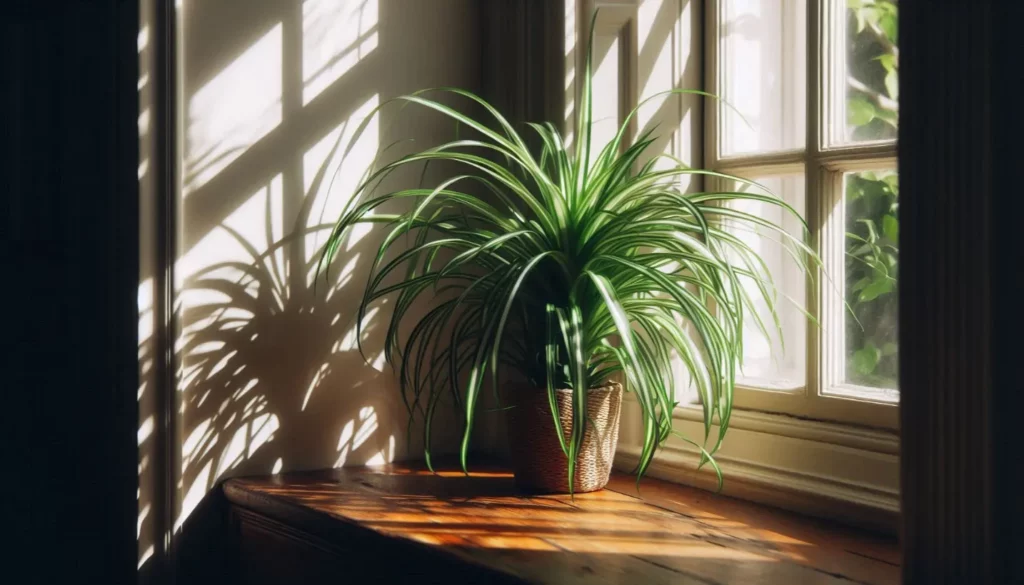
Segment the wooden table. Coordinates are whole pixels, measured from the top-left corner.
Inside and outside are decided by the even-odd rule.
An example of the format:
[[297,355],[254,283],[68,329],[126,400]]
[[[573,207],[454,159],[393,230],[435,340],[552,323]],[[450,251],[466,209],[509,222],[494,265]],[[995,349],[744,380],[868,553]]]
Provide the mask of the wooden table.
[[498,470],[476,472],[467,477],[453,470],[434,475],[420,468],[399,465],[228,480],[223,487],[230,504],[239,570],[248,583],[530,583],[560,585],[589,584],[851,584],[894,584],[899,582],[899,551],[895,542],[767,508],[652,479],[644,479],[637,494],[634,478],[616,474],[605,491],[575,496],[523,496],[514,489],[511,474]]

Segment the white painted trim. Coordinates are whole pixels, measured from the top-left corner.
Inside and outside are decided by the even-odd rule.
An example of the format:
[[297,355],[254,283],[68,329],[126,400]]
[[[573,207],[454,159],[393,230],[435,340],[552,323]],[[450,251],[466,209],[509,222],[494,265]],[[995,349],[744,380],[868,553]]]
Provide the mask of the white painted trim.
[[[808,324],[806,388],[785,391],[738,386],[734,395],[737,407],[895,430],[898,426],[898,407],[891,397],[849,388],[841,382],[845,361],[842,332],[845,327],[845,307],[842,300],[846,227],[842,203],[842,173],[851,171],[890,168],[896,164],[897,146],[895,140],[871,142],[845,143],[841,135],[845,130],[845,113],[840,106],[845,95],[845,4],[837,0],[807,0],[806,5],[807,46],[806,149],[736,155],[723,158],[721,150],[722,120],[719,110],[724,106],[717,102],[705,111],[705,147],[708,169],[746,177],[769,176],[796,170],[805,173],[807,213],[815,249],[819,252],[832,279],[819,278],[817,282],[808,281],[807,309],[822,325]],[[707,91],[718,95],[722,87],[720,64],[722,41],[718,33],[725,0],[705,0],[705,81]]]
[[[898,436],[890,432],[750,411],[734,411],[723,447],[715,457],[724,475],[723,494],[888,533],[895,533],[899,511]],[[659,451],[648,471],[648,476],[711,490],[717,487],[716,475],[709,466],[696,472],[700,451],[679,439],[671,438]],[[616,462],[616,467],[629,472],[638,462],[641,449],[640,411],[635,399],[627,395],[624,405],[621,435]],[[676,408],[673,418],[675,429],[686,436],[698,439],[703,436],[702,414],[697,407]],[[713,426],[711,444],[719,429]]]
[[[889,533],[896,532],[899,504],[899,432],[821,421],[834,419],[895,429],[897,406],[819,395],[817,331],[812,324],[808,339],[808,387],[785,393],[738,388],[737,404],[723,448],[715,455],[725,477],[723,494]],[[820,135],[824,107],[817,92],[820,65],[819,2],[808,0],[808,92],[807,149],[724,159],[719,158],[717,106],[704,107],[705,133],[704,159],[709,168],[740,174],[776,174],[792,169],[807,173],[808,211],[816,233],[820,233],[820,221],[812,219],[831,210],[824,199],[835,195],[835,186],[820,186],[845,171],[890,166],[895,160],[895,143],[870,143],[829,147]],[[616,21],[618,31],[634,15],[629,11],[635,2],[607,2],[603,0],[565,0],[567,9],[566,56],[566,96],[568,131],[572,132],[577,71],[582,67],[581,43],[585,44],[591,11],[595,5],[618,5],[602,17]],[[715,490],[716,478],[710,467],[697,472],[698,450],[676,438],[671,438],[659,451],[647,475],[675,482]],[[639,459],[642,429],[635,399],[626,394],[616,466],[628,472]],[[718,81],[716,74],[718,53],[717,14],[721,0],[705,1],[705,81],[707,90],[717,94]],[[695,439],[704,436],[700,407],[681,407],[673,415],[675,430]],[[812,285],[808,303],[821,293]],[[633,100],[643,88],[631,87]],[[790,413],[785,415],[739,408]],[[637,63],[623,62],[627,71]]]
[[[756,432],[812,441],[880,453],[898,455],[899,451],[898,434],[875,429],[852,426],[823,421],[800,419],[783,415],[753,411],[740,410],[734,412],[730,421],[730,428],[734,429],[738,428]],[[677,421],[703,422],[703,416],[699,407],[678,407],[672,418]]]

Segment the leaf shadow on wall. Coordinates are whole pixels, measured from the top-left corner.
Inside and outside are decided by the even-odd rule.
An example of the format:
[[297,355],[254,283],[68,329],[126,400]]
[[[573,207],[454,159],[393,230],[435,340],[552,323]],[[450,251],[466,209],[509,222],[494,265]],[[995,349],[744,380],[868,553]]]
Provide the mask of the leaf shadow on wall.
[[[160,421],[150,382],[140,387],[139,546],[159,559],[166,538],[178,539],[178,564],[221,538],[217,483],[226,477],[389,461],[420,453],[417,436],[406,450],[406,412],[392,371],[378,359],[391,308],[385,301],[364,321],[363,338],[370,365],[355,348],[354,317],[382,230],[357,231],[345,242],[327,280],[314,281],[313,272],[329,226],[365,168],[384,144],[412,136],[422,142],[441,140],[455,131],[441,119],[406,117],[394,124],[395,112],[384,109],[355,150],[345,153],[353,131],[378,103],[425,86],[467,85],[477,68],[448,21],[459,2],[446,11],[420,3],[325,0],[294,2],[255,0],[240,11],[226,3],[190,2],[183,28],[185,128],[182,138],[184,191],[180,197],[181,251],[176,263],[175,306],[180,335],[174,340],[178,445],[170,445],[178,477],[161,479],[164,470],[140,453],[154,451],[154,421]],[[140,341],[140,372],[147,381],[153,356],[150,340]],[[170,503],[161,501],[154,485],[169,480]],[[418,179],[418,172],[394,177],[401,185]],[[465,32],[474,19],[468,15],[457,29]],[[199,543],[186,543],[188,533],[199,536]],[[142,281],[152,283],[152,274],[142,273]],[[442,433],[435,446],[448,444]],[[152,557],[142,552],[140,566]]]
[[[356,348],[353,316],[363,282],[355,277],[355,266],[334,267],[335,283],[309,277],[316,270],[319,250],[297,268],[288,263],[288,247],[303,246],[308,237],[324,231],[325,226],[304,227],[314,197],[306,197],[295,226],[287,236],[261,250],[229,225],[219,226],[251,256],[251,262],[218,262],[201,269],[184,284],[188,292],[210,300],[188,308],[189,335],[179,351],[186,366],[182,376],[183,413],[187,421],[195,421],[182,446],[183,486],[190,486],[184,496],[187,509],[191,492],[204,493],[227,471],[234,475],[279,472],[288,456],[290,469],[385,461],[394,457],[394,437],[375,432],[379,425],[377,412],[392,413],[396,407],[388,388],[379,388],[381,372],[370,367]],[[377,345],[378,320],[372,312],[362,331],[368,348]],[[272,189],[263,195],[266,219],[264,229],[269,241],[273,235]],[[355,259],[374,252],[371,241],[348,250],[346,256]],[[311,192],[319,190],[328,170],[326,164],[313,180]],[[286,444],[273,444],[279,432],[286,433]],[[300,272],[301,279],[289,278],[292,271]],[[359,396],[358,405],[352,406],[352,396]],[[307,285],[295,290],[296,280]]]

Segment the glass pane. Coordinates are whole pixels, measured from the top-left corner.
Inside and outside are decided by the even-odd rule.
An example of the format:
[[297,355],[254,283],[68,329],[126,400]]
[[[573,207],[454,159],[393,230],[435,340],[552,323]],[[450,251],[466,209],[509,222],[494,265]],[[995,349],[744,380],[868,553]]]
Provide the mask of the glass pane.
[[[767,337],[748,307],[745,312],[743,334],[744,352],[740,378],[744,385],[781,389],[803,387],[805,380],[807,319],[800,309],[806,307],[806,281],[803,273],[792,253],[792,245],[786,246],[781,235],[768,229],[746,223],[728,222],[726,227],[763,259],[769,274],[762,282],[773,301],[779,321],[777,326],[755,278],[744,278],[743,285],[754,311],[767,331]],[[730,207],[762,218],[781,226],[794,237],[803,238],[803,227],[799,219],[779,205],[755,201],[730,202]],[[802,173],[753,179],[803,214],[805,209],[804,178]],[[756,187],[739,185],[737,190],[749,192],[764,192]],[[732,254],[733,263],[739,261],[739,255]]]
[[723,0],[721,24],[721,96],[725,102],[719,106],[721,121],[721,155],[726,156],[803,149],[805,142],[806,94],[806,0]]
[[898,176],[894,170],[849,173],[845,177],[845,197],[847,232],[845,299],[851,309],[846,312],[845,352],[846,356],[845,383],[883,389],[896,389],[898,380],[898,273],[899,263]]
[[897,133],[898,111],[898,80],[899,64],[898,41],[898,8],[896,0],[846,0],[846,20],[847,42],[846,53],[845,140],[849,142],[895,139]]

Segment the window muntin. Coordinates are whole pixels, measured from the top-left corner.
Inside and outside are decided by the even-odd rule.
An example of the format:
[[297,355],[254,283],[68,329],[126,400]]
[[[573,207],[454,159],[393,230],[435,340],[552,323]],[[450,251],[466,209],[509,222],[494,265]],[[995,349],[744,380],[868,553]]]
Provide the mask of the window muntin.
[[[738,406],[890,428],[896,427],[897,378],[896,293],[898,282],[898,182],[895,172],[898,113],[898,48],[895,33],[897,3],[890,0],[826,0],[822,2],[719,0],[709,5],[717,34],[708,49],[709,90],[724,99],[709,110],[708,149],[710,168],[748,178],[781,177],[803,169],[807,217],[811,230],[811,242],[823,259],[827,277],[804,283],[808,310],[818,322],[801,332],[786,332],[786,352],[775,358],[775,369],[768,367],[761,350],[774,342],[745,346],[745,362],[735,401]],[[731,103],[739,88],[766,90],[770,85],[782,98],[758,109],[741,99]],[[805,42],[800,61],[779,59],[787,38],[799,38]],[[759,59],[741,60],[741,49],[752,43],[777,43]],[[793,382],[791,352],[803,342],[803,384]],[[795,102],[801,92],[801,114],[774,106],[780,101]],[[777,184],[765,186],[788,201],[795,189]],[[750,124],[745,130],[737,130],[734,106]],[[783,267],[772,267],[775,281],[787,282]],[[851,264],[865,259],[874,271],[859,270]],[[806,23],[802,34],[791,29],[797,20]],[[865,99],[874,104],[870,113],[862,106]],[[868,240],[869,251],[860,246],[857,238]],[[783,306],[780,311],[804,317]],[[776,11],[762,10],[770,4]]]

